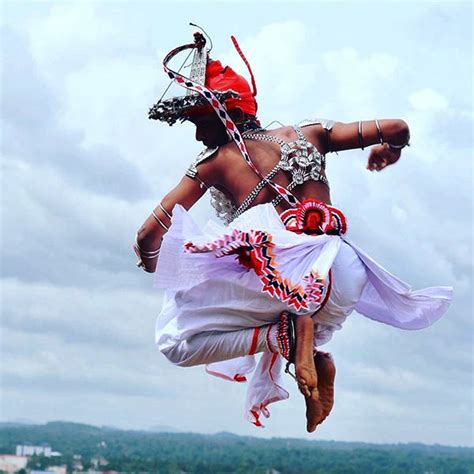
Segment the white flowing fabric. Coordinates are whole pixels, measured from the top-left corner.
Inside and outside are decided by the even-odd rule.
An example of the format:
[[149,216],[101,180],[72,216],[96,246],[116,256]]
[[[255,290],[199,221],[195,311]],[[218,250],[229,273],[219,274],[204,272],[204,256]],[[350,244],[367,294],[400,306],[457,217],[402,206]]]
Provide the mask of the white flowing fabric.
[[[278,214],[271,204],[263,204],[249,209],[227,227],[210,222],[202,230],[180,205],[174,207],[171,228],[163,240],[154,282],[154,286],[165,290],[163,307],[156,324],[156,341],[160,350],[175,363],[189,355],[180,354],[187,341],[204,333],[226,335],[217,351],[204,347],[199,363],[208,363],[206,369],[209,374],[240,382],[246,380],[246,376],[255,370],[247,391],[246,418],[257,426],[261,426],[260,415],[270,416],[266,405],[289,397],[288,392],[282,387],[281,376],[284,359],[276,354],[265,351],[255,369],[255,355],[245,355],[227,360],[236,350],[229,342],[229,332],[235,331],[231,337],[242,346],[241,330],[267,325],[277,321],[282,311],[311,315],[320,308],[321,302],[309,302],[307,309],[294,310],[289,303],[262,291],[263,283],[257,274],[239,263],[235,255],[222,255],[222,246],[209,244],[221,241],[224,235],[229,236],[235,230],[246,232],[260,230],[271,236],[273,254],[282,277],[291,282],[300,283],[312,270],[327,282],[331,270],[332,290],[325,306],[316,315],[315,343],[318,347],[330,339],[333,331],[339,328],[353,309],[371,319],[403,329],[422,329],[432,324],[446,312],[452,298],[452,287],[436,287],[412,292],[409,286],[388,272],[343,236],[297,234],[287,231]],[[190,242],[201,249],[198,253],[185,252],[184,247]],[[205,360],[207,354],[212,354],[212,359]]]

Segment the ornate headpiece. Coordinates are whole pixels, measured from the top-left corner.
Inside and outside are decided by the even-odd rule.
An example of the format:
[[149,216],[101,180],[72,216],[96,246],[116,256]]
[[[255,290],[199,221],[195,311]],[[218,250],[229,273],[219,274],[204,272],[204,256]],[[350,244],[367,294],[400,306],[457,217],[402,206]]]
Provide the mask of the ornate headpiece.
[[[227,66],[222,66],[221,61],[214,61],[209,58],[209,51],[206,47],[206,40],[201,33],[195,32],[193,43],[177,47],[167,54],[163,62],[163,66],[169,77],[189,89],[186,95],[165,100],[159,100],[149,111],[149,118],[166,122],[171,126],[178,120],[184,121],[194,115],[213,112],[216,108],[212,101],[217,100],[220,106],[224,105],[227,110],[238,107],[244,112],[255,117],[257,109],[255,80],[249,64],[242,52],[234,36],[230,37],[236,49],[248,68],[252,83],[252,90],[246,79]],[[178,72],[172,71],[167,65],[176,54],[187,49],[194,49],[194,55],[189,79]],[[213,96],[205,92],[211,91]]]

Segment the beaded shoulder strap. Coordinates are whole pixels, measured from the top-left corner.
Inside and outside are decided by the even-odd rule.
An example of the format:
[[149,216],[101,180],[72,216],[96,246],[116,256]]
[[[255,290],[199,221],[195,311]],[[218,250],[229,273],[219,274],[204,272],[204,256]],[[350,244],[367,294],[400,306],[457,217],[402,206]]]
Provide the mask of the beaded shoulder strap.
[[[248,209],[257,196],[267,183],[267,182],[273,178],[280,169],[280,163],[277,164],[254,188],[247,196],[242,202],[238,209],[237,208],[230,218],[233,220],[239,216]],[[277,194],[279,198],[283,199],[281,194]]]
[[292,127],[296,133],[298,137],[298,139],[303,140],[307,142],[308,141],[304,134],[303,133],[300,127],[296,125],[295,125]]
[[268,135],[259,133],[245,133],[244,139],[245,138],[252,139],[256,140],[272,142],[278,144],[282,147],[283,147],[288,144],[287,143],[278,137],[272,135]]
[[[279,161],[275,167],[257,184],[244,200],[236,211],[232,215],[232,220],[236,218],[249,208],[249,207],[256,198],[269,179],[270,181],[282,167],[281,161]],[[289,151],[290,144],[276,136],[259,133],[244,133],[244,138],[257,140],[266,141],[278,144],[283,151]],[[293,126],[294,129],[299,139],[307,141],[307,140],[299,127]],[[283,197],[279,194],[272,202],[280,203]],[[285,188],[290,192],[294,185]]]
[[294,207],[300,202],[292,193],[285,188],[265,178],[256,167],[250,158],[249,154],[241,134],[225,108],[211,91],[203,85],[197,83],[179,73],[172,70],[168,67],[168,63],[175,55],[184,50],[195,47],[194,43],[175,48],[167,54],[163,62],[164,69],[168,76],[186,89],[193,90],[206,98],[226,128],[248,165],[260,178],[265,180],[272,188],[286,200],[291,207]]
[[[291,142],[286,142],[277,136],[258,133],[245,133],[245,138],[247,138],[264,141],[272,142],[280,145],[283,153],[288,152],[291,147],[291,145],[295,140],[289,141]],[[308,140],[303,133],[300,127],[296,125],[292,126],[297,135],[298,140],[302,140],[308,143],[314,147]]]

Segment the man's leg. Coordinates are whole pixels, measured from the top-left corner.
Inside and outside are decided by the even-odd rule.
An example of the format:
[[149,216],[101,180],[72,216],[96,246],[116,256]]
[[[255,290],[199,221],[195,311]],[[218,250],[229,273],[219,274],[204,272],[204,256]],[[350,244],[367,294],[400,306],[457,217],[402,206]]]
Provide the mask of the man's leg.
[[162,350],[163,354],[173,363],[179,366],[187,367],[232,359],[240,356],[249,355],[260,352],[268,351],[267,340],[267,334],[269,325],[260,327],[227,332],[207,332],[193,336],[186,340],[181,341],[170,347]]
[[[196,335],[186,340],[181,341],[172,346],[162,350],[163,354],[173,363],[179,366],[186,367],[227,360],[246,355],[267,351],[278,352],[277,338],[278,328],[278,323],[270,325],[227,332],[208,332]],[[310,433],[327,417],[332,406],[332,396],[329,397],[333,386],[325,372],[321,373],[319,379],[316,372],[316,366],[321,371],[323,367],[318,358],[313,356],[314,338],[314,323],[310,316],[297,316],[296,321],[296,342],[295,365],[296,376],[300,390],[305,397],[307,408],[307,429]]]

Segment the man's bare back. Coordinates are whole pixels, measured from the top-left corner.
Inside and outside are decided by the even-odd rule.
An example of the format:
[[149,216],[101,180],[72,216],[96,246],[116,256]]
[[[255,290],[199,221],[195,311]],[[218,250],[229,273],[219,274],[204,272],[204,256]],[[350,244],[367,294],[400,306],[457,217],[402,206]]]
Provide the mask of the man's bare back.
[[[213,186],[226,194],[238,207],[260,181],[260,177],[253,172],[242,158],[241,153],[233,141],[220,146],[213,156],[200,165],[199,171],[201,179],[209,186]],[[244,140],[252,160],[262,175],[267,175],[279,161],[281,157],[279,144],[250,140]],[[330,204],[330,196],[329,187],[322,182],[309,180],[297,187],[293,192],[299,200],[314,199]],[[311,126],[304,129],[305,136],[323,156],[326,152],[323,143],[323,132],[320,126]],[[290,142],[298,138],[292,127],[283,127],[271,130],[268,134],[280,138],[286,142]],[[252,206],[269,202],[276,196],[275,191],[266,185],[259,193]],[[280,170],[272,180],[282,186],[287,187],[291,180],[291,173]],[[280,204],[276,210],[281,212],[287,208],[287,204]]]

